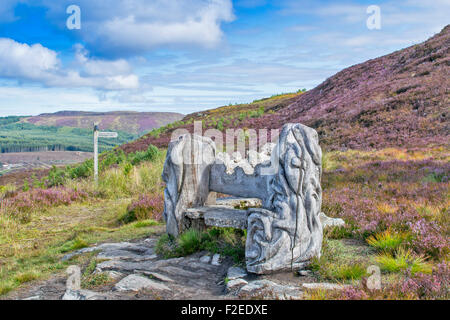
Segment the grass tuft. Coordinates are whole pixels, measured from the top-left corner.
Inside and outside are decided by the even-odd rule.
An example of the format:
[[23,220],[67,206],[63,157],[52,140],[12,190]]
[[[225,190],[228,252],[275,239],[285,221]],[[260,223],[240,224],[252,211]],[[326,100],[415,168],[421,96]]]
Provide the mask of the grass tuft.
[[417,273],[421,273],[430,274],[432,271],[432,266],[430,263],[426,262],[426,258],[423,256],[414,255],[412,251],[401,248],[396,250],[395,254],[389,253],[383,253],[379,255],[375,258],[376,262],[380,264],[381,270],[393,273],[403,271],[410,270],[411,274],[414,275]]
[[410,235],[406,233],[394,233],[387,229],[386,231],[373,235],[366,239],[367,243],[371,246],[380,251],[393,252],[400,248],[403,245],[410,239]]
[[28,271],[16,274],[14,278],[15,281],[19,284],[20,284],[32,281],[38,279],[40,276],[39,272],[32,270],[33,271]]

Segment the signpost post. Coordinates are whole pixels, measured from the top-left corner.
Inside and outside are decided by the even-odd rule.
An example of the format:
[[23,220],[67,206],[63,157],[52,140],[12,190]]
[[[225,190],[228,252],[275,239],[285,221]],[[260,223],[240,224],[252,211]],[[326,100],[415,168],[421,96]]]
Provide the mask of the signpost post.
[[119,133],[115,132],[100,132],[98,127],[99,123],[95,121],[94,126],[94,179],[96,187],[98,184],[98,138],[117,138]]

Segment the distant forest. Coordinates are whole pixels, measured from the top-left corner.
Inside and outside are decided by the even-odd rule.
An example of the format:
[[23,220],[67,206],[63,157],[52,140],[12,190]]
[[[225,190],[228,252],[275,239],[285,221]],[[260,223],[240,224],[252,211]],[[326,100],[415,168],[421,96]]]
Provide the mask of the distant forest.
[[[29,123],[23,123],[19,121],[24,117],[12,116],[7,117],[0,117],[0,153],[21,152],[56,151],[76,151],[93,152],[93,133],[91,129],[86,129],[67,127],[39,126]],[[118,138],[114,139],[99,139],[99,151],[102,152],[111,149],[116,146],[135,139],[138,136],[125,132],[119,132]]]

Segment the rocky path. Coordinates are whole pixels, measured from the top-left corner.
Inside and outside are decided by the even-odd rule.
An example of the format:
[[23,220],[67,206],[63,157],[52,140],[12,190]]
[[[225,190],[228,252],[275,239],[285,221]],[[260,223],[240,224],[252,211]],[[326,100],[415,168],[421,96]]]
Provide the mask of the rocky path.
[[79,289],[76,284],[67,286],[69,276],[77,278],[76,271],[72,275],[63,274],[11,294],[8,299],[58,300],[62,299],[73,300],[176,299],[193,299],[197,300],[220,299],[256,298],[265,299],[299,299],[303,298],[306,282],[312,282],[313,278],[305,273],[302,278],[289,273],[264,276],[248,275],[244,269],[234,266],[232,260],[205,252],[201,252],[185,257],[166,259],[162,259],[155,254],[156,239],[149,238],[135,242],[107,243],[79,250],[64,256],[62,260],[69,260],[78,255],[89,253],[94,253],[99,262],[92,274],[97,275],[106,274],[110,280],[107,285],[101,286],[91,290]]

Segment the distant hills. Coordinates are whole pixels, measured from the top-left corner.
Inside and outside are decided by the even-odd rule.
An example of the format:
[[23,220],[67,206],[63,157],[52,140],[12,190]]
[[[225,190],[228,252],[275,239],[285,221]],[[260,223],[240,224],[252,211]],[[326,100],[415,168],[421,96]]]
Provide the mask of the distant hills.
[[224,131],[228,128],[279,128],[289,122],[299,122],[315,128],[319,132],[321,146],[327,150],[352,149],[371,149],[389,147],[426,147],[432,145],[449,145],[450,135],[449,107],[450,103],[450,24],[438,34],[424,42],[366,62],[344,69],[308,92],[280,95],[246,104],[228,106],[188,115],[180,121],[164,128],[156,130],[137,140],[122,146],[123,151],[131,152],[143,149],[150,143],[162,147],[167,146],[173,131],[178,128],[192,129],[194,120],[202,121],[204,129],[215,128]]
[[115,139],[99,139],[99,150],[104,151],[135,139],[140,135],[151,130],[180,119],[184,116],[177,113],[153,112],[106,112],[102,113],[94,112],[62,111],[55,113],[29,117],[15,116],[0,118],[0,153],[23,152],[68,151],[84,151],[89,152],[93,151],[92,132],[94,122],[99,122],[100,130],[117,131],[120,135]]
[[103,112],[67,111],[61,111],[54,113],[46,113],[35,116],[22,118],[21,122],[29,123],[41,126],[67,127],[91,129],[94,122],[99,122],[99,126],[101,130],[113,130],[126,132],[136,135],[143,134],[151,130],[165,125],[172,122],[182,119],[184,115],[178,113],[162,112],[135,112],[125,111]]

